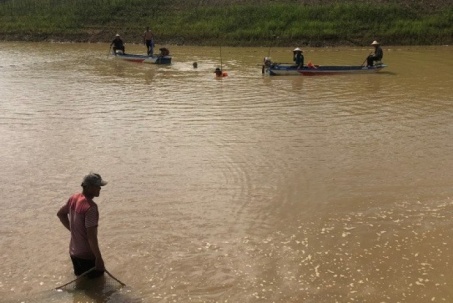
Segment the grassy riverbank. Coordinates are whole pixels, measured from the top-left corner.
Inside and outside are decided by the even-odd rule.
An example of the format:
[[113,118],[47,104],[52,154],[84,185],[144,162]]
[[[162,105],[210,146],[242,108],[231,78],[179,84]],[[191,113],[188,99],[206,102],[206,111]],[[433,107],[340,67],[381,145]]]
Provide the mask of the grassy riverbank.
[[109,42],[118,31],[127,43],[140,43],[145,26],[150,26],[156,36],[156,43],[162,44],[223,45],[261,46],[272,45],[305,45],[314,46],[337,45],[366,45],[376,39],[387,45],[410,45],[451,44],[453,39],[453,6],[446,1],[440,0],[425,1],[415,0],[394,1],[390,0],[368,2],[363,0],[337,1],[331,0],[185,0],[0,0],[0,40],[50,41]]

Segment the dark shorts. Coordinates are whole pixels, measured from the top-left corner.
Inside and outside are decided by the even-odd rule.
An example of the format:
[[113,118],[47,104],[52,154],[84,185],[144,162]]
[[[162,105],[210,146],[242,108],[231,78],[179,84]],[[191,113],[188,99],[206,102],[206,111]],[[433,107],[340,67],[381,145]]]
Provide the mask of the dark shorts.
[[[95,260],[91,260],[83,259],[72,256],[70,256],[73,264],[74,269],[74,273],[76,276],[80,276],[80,275],[94,267],[95,267]],[[96,270],[92,271],[86,275],[90,279],[99,277],[103,275],[105,271],[101,271]]]
[[145,45],[149,47],[153,47],[154,45],[153,40],[145,40]]

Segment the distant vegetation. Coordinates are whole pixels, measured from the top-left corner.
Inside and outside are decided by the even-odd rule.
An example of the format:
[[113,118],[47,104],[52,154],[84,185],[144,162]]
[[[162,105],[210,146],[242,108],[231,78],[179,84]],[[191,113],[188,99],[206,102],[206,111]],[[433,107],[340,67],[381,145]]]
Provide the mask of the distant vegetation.
[[228,45],[255,46],[278,45],[308,45],[313,46],[336,45],[365,45],[376,39],[388,45],[407,45],[452,44],[453,34],[453,6],[446,1],[421,1],[413,0],[368,2],[363,0],[338,1],[334,0],[279,0],[222,0],[41,0],[0,0],[0,39],[9,40],[50,41],[74,41],[85,42],[110,41],[118,31],[128,43],[141,42],[141,36],[146,26],[150,26],[156,36],[157,43],[204,45]]

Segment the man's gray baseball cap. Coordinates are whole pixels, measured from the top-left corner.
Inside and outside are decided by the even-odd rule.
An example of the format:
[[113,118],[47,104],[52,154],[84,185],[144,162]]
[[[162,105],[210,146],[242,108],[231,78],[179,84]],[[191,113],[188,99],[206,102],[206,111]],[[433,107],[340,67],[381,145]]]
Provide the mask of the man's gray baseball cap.
[[91,174],[86,175],[83,180],[81,185],[82,187],[89,186],[97,186],[95,187],[103,186],[107,184],[107,181],[103,180],[99,174],[93,173],[89,173]]

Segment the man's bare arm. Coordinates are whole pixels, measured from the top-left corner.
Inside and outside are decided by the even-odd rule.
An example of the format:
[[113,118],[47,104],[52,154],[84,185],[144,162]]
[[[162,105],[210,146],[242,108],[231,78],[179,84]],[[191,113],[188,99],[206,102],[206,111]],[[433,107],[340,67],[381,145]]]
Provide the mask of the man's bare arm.
[[95,261],[96,269],[99,270],[105,270],[104,263],[99,247],[97,235],[97,226],[93,227],[88,227],[87,230],[87,235],[89,244],[92,251],[95,256],[96,260]]
[[64,207],[58,211],[57,215],[63,225],[70,231],[70,224],[69,220],[68,215],[64,210]]

